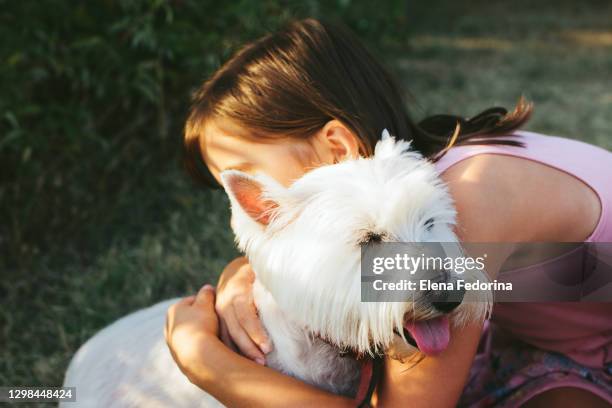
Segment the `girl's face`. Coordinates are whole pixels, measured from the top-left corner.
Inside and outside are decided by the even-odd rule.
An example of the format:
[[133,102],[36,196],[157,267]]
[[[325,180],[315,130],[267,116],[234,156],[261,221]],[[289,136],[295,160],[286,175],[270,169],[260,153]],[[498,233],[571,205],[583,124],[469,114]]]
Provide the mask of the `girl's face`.
[[288,186],[311,169],[321,165],[334,163],[350,157],[355,158],[359,153],[359,142],[352,132],[338,120],[330,120],[319,132],[307,139],[283,138],[256,140],[251,139],[247,130],[226,119],[217,119],[206,122],[204,136],[201,141],[204,160],[215,179],[221,184],[220,173],[225,170],[234,169],[251,174],[262,172],[272,177],[284,186]]

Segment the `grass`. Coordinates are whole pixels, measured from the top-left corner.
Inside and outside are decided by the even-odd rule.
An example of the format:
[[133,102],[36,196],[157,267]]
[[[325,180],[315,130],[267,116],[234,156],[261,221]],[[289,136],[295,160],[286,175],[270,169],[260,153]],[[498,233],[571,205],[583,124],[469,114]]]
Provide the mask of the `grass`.
[[[158,300],[194,292],[203,284],[214,280],[227,261],[237,255],[232,243],[233,236],[227,226],[228,214],[226,199],[221,194],[196,192],[190,184],[185,182],[183,173],[175,172],[168,176],[173,179],[172,191],[166,193],[176,195],[177,203],[163,212],[164,218],[152,221],[154,226],[141,231],[142,235],[133,240],[115,239],[90,262],[83,261],[78,255],[66,260],[64,265],[46,266],[44,257],[36,263],[37,270],[2,281],[0,289],[3,295],[1,312],[3,345],[0,352],[0,384],[57,386],[61,384],[64,371],[72,355],[78,347],[100,328],[128,312],[154,303]],[[121,226],[117,226],[119,238],[122,231]]]
[[[512,6],[501,2],[457,2],[452,5],[436,0],[427,4],[431,14],[435,12],[439,21],[432,32],[429,17],[416,26],[410,38],[403,40],[406,50],[397,52],[394,61],[399,76],[409,91],[414,94],[422,109],[417,109],[418,116],[447,111],[471,116],[490,106],[497,105],[511,107],[522,93],[535,103],[535,114],[526,129],[582,140],[612,149],[612,75],[612,24],[609,18],[612,8],[610,3],[592,3],[512,2]],[[458,9],[460,5],[472,5],[466,9]]]
[[[236,255],[228,225],[227,201],[220,193],[196,191],[175,163],[166,163],[163,177],[152,183],[143,183],[124,194],[124,201],[112,207],[114,212],[102,227],[95,251],[81,253],[77,248],[58,258],[48,253],[34,254],[28,270],[5,271],[0,282],[0,385],[60,385],[68,361],[79,345],[101,328],[124,314],[166,298],[193,292],[204,283],[214,281],[225,263]],[[525,129],[585,140],[612,150],[612,25],[609,18],[612,13],[612,2],[506,2],[430,0],[412,8],[407,20],[409,36],[387,39],[384,51],[386,62],[419,104],[409,108],[417,118],[433,113],[452,112],[471,116],[492,105],[512,106],[522,93],[535,103],[535,115]],[[79,248],[80,235],[56,243],[56,247]]]

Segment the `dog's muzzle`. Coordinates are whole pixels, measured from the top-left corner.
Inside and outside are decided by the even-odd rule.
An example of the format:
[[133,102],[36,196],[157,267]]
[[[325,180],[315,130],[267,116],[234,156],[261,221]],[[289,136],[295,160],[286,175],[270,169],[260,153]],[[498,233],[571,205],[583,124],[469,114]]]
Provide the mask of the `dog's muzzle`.
[[[461,304],[465,295],[465,288],[457,289],[456,281],[453,290],[431,290],[425,293],[426,300],[431,304],[433,308],[442,313],[450,313]],[[451,274],[447,271],[443,271],[439,273],[437,281],[439,282],[448,283],[452,281]]]

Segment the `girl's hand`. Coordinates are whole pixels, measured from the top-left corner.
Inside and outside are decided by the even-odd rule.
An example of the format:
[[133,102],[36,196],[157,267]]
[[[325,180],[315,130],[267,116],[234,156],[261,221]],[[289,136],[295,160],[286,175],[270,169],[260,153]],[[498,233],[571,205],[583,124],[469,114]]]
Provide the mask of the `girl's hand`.
[[166,340],[171,353],[178,367],[192,383],[215,398],[225,406],[234,407],[320,407],[354,407],[354,401],[322,390],[267,367],[261,366],[229,349],[218,337],[219,331],[219,320],[215,312],[215,291],[210,285],[206,285],[196,295],[182,299],[168,309],[165,333]]
[[206,285],[200,289],[197,295],[184,298],[170,307],[166,317],[165,336],[167,344],[174,359],[179,367],[188,377],[192,367],[197,366],[205,353],[206,343],[213,339],[218,341],[219,329],[219,321],[214,309],[215,295],[214,288],[210,285]]
[[220,328],[221,340],[231,348],[239,350],[242,354],[260,364],[265,365],[265,355],[272,350],[272,345],[266,332],[259,318],[253,299],[252,288],[255,277],[250,265],[246,259],[241,257],[228,264],[221,276],[217,290],[217,298],[215,307],[220,319]]

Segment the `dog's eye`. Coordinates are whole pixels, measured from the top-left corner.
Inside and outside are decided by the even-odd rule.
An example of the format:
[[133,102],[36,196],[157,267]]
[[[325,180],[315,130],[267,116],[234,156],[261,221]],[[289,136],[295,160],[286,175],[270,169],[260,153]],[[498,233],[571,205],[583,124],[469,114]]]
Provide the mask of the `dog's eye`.
[[425,227],[427,231],[431,231],[434,225],[434,218],[429,218],[429,219],[425,221],[424,227]]
[[372,243],[378,243],[382,242],[383,238],[383,234],[379,233],[372,232],[368,232],[363,238],[360,242],[360,244],[362,244],[366,245]]

